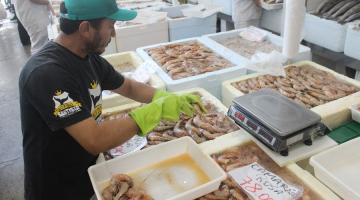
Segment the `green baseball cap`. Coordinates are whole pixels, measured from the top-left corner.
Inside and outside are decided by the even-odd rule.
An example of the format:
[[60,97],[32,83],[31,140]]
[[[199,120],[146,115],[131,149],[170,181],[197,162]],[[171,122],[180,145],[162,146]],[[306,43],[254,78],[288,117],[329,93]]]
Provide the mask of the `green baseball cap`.
[[137,16],[137,12],[135,11],[123,9],[118,8],[115,0],[64,0],[65,6],[67,13],[61,13],[61,17],[71,20],[89,20],[93,19],[106,18],[111,19],[117,21],[128,21],[133,19]]

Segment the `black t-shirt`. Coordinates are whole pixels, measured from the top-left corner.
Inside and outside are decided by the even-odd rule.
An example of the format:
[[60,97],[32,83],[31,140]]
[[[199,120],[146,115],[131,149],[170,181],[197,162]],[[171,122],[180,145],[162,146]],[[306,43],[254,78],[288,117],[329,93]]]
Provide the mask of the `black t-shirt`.
[[90,117],[98,119],[101,114],[101,90],[112,90],[121,86],[124,79],[108,62],[98,55],[89,55],[85,58],[80,58],[67,49],[54,42],[49,42],[27,62],[21,73],[19,81],[21,116],[23,139],[23,150],[25,169],[25,199],[30,200],[46,200],[55,199],[68,200],[72,199],[81,200],[87,200],[94,194],[87,171],[89,166],[95,164],[96,158],[83,148],[63,129]]

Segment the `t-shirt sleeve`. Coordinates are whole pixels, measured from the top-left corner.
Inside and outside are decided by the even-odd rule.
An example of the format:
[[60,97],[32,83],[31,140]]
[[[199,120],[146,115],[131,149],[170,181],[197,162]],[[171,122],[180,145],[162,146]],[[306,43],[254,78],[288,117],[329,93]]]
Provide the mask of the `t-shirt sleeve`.
[[80,85],[74,77],[60,67],[55,65],[49,65],[51,66],[41,67],[33,71],[26,84],[25,87],[27,95],[29,101],[39,113],[41,117],[52,131],[56,131],[64,128],[79,122],[90,117],[91,117],[91,112],[86,106],[81,90]]
[[122,85],[124,81],[124,77],[117,71],[114,68],[110,63],[103,58],[99,56],[100,57],[97,57],[99,64],[100,62],[101,70],[100,71],[101,77],[100,76],[101,81],[101,85],[103,90],[113,90],[118,88]]

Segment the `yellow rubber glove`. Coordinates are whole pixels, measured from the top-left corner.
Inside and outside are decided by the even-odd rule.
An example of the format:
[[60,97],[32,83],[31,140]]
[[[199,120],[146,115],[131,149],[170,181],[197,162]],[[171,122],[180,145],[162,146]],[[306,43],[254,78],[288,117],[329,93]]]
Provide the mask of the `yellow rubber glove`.
[[162,97],[170,96],[171,95],[175,95],[175,94],[168,92],[164,90],[156,90],[154,95],[152,99],[153,101],[158,99]]
[[192,117],[192,113],[191,115],[186,112],[191,110],[193,114],[193,110],[190,109],[193,109],[193,104],[197,104],[203,112],[207,112],[205,107],[204,106],[201,101],[201,97],[197,95],[191,94],[184,94],[180,95],[180,97],[182,102],[183,102],[181,110],[187,115]]
[[[189,108],[193,106],[191,105],[193,104],[198,104],[202,111],[205,112],[206,112],[206,110],[201,101],[201,100],[200,96],[188,93],[189,94],[181,94],[179,95],[182,101],[184,101],[184,108],[185,114],[189,115],[187,116],[193,116],[188,114],[189,112]],[[158,98],[174,95],[178,95],[173,93],[172,93],[162,90],[157,90],[154,95],[153,98],[153,100],[160,99]],[[190,105],[188,104],[192,104]]]
[[138,108],[130,112],[129,114],[139,127],[140,131],[139,135],[143,136],[151,131],[159,124],[161,120],[178,121],[181,112],[182,104],[179,97],[175,95],[170,96],[162,97],[155,100],[148,104]]

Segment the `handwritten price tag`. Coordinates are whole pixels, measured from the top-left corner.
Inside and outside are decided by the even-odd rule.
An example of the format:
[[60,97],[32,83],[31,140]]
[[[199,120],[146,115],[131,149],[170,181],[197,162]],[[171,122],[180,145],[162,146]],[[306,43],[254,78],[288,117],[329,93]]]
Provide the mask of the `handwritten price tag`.
[[249,195],[252,199],[257,200],[296,200],[302,195],[303,189],[287,184],[283,179],[262,167],[262,166],[255,162],[251,164],[244,167],[233,170],[229,172],[230,176],[239,184],[243,191]]

